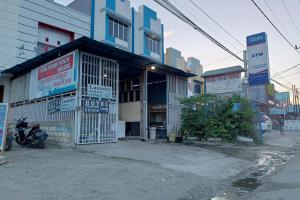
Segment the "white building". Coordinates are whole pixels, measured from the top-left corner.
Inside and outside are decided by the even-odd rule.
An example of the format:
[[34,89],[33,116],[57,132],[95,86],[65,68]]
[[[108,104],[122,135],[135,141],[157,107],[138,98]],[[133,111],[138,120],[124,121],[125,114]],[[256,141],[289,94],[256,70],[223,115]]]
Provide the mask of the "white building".
[[165,59],[165,63],[169,65],[185,71],[191,72],[193,74],[198,75],[189,79],[188,82],[188,96],[199,95],[204,93],[204,79],[201,77],[203,73],[203,67],[198,59],[191,57],[187,58],[187,60],[182,56],[180,51],[174,48],[170,47],[166,49]]
[[[39,122],[46,128],[53,140],[66,141],[76,144],[114,142],[117,138],[117,128],[120,123],[126,126],[126,136],[134,136],[147,139],[149,126],[162,125],[166,127],[168,134],[173,133],[179,134],[181,106],[178,99],[187,96],[187,78],[192,74],[164,65],[164,47],[163,26],[155,11],[143,5],[136,11],[131,7],[129,0],[76,0],[68,6],[63,6],[49,0],[0,0],[0,61],[0,65],[4,71],[1,75],[0,82],[4,101],[10,103],[9,122],[24,115],[28,117],[29,122]],[[46,77],[54,76],[62,80],[58,82],[50,78],[48,86],[42,81],[45,77],[39,70],[46,71],[53,67],[59,68],[61,62],[67,62],[69,67],[64,75],[68,74],[69,79],[65,80],[58,72],[49,72]],[[51,107],[55,100],[62,102],[73,102],[68,111],[62,110],[52,112]],[[105,113],[100,109],[96,109],[96,113],[89,113],[90,109],[83,107],[90,101],[105,107]],[[103,92],[112,98],[98,98],[94,96]],[[72,84],[67,84],[70,79]],[[84,36],[89,38],[80,38]]]

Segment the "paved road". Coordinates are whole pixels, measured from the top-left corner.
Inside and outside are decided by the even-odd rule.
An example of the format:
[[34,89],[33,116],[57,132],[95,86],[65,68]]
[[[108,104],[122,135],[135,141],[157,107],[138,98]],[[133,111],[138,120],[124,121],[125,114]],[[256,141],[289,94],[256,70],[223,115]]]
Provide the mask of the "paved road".
[[237,145],[219,145],[195,147],[177,144],[156,143],[137,141],[122,141],[116,144],[81,146],[77,148],[61,148],[49,145],[45,150],[22,148],[15,145],[12,151],[6,154],[8,163],[0,167],[0,191],[1,199],[10,200],[75,200],[79,199],[100,200],[139,200],[143,199],[150,200],[156,199],[169,200],[203,200],[213,199],[217,200],[252,199],[298,199],[300,182],[299,172],[300,156],[296,153],[299,149],[300,137],[296,131],[281,137],[276,131],[265,135],[265,141],[266,145],[245,147]]
[[175,144],[156,144],[137,141],[123,141],[116,144],[112,144],[85,146],[76,149],[66,148],[57,148],[50,146],[44,150],[23,148],[15,146],[12,151],[6,154],[8,164],[0,166],[0,191],[1,199],[10,200],[80,200],[84,199],[95,200],[139,200],[144,199],[148,200],[159,199],[165,200],[188,199],[208,199],[227,187],[228,179],[239,174],[242,170],[250,165],[251,161],[228,156],[222,153],[212,151],[201,148]]
[[300,200],[300,153],[299,155],[300,149],[300,132],[293,131],[295,132],[289,132],[284,136],[278,136],[278,132],[273,133],[266,136],[266,144],[273,145],[279,147],[287,147],[295,151],[292,153],[292,157],[287,165],[266,180],[263,185],[250,195],[248,199],[255,200],[261,199],[264,200]]

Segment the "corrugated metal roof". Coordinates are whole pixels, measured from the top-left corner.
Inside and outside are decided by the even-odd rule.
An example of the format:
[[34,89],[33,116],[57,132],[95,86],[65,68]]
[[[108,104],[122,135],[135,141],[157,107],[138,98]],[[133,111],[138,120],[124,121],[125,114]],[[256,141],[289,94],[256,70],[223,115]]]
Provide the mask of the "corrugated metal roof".
[[223,68],[215,70],[208,71],[203,74],[202,76],[203,78],[207,77],[220,75],[229,73],[240,72],[245,72],[246,70],[244,68],[239,65],[237,66],[235,66]]

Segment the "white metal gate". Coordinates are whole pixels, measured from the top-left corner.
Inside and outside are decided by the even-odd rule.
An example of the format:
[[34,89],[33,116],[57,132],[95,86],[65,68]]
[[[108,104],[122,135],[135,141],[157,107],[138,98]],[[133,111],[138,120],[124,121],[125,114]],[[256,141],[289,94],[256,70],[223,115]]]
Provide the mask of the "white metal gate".
[[[76,144],[110,143],[117,141],[117,131],[118,111],[119,77],[119,66],[117,62],[112,60],[90,54],[81,52],[80,55],[79,80],[80,80],[78,90],[78,102],[80,102],[80,110],[77,111],[76,118],[77,123],[76,132],[76,137],[77,139]],[[90,84],[98,86],[104,86],[112,88],[112,99],[99,99],[88,95],[88,87]],[[83,105],[89,100],[101,100],[109,105],[109,113],[89,112],[84,112]]]
[[174,75],[167,74],[167,133],[169,134],[174,133],[179,136],[179,132],[181,127],[181,112],[183,107],[180,103],[180,98],[187,97],[187,78]]

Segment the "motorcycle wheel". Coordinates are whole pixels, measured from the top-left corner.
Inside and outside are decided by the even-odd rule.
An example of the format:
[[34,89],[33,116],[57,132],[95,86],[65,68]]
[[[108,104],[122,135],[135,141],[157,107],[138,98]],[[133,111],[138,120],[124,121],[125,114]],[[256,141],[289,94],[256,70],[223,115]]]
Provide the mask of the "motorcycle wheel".
[[16,136],[15,139],[16,143],[20,145],[22,145],[21,141],[19,140],[19,136]]
[[46,143],[44,139],[42,138],[38,140],[38,148],[42,149],[45,148]]

